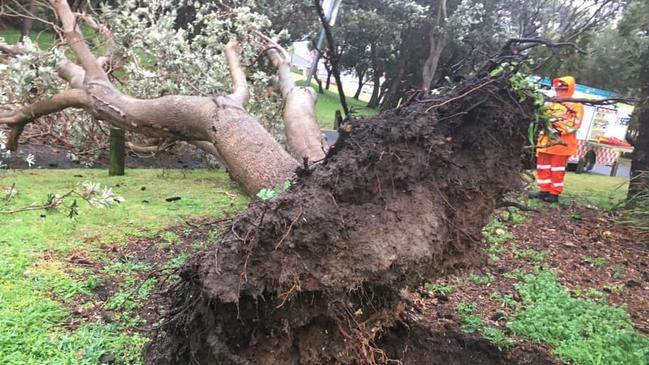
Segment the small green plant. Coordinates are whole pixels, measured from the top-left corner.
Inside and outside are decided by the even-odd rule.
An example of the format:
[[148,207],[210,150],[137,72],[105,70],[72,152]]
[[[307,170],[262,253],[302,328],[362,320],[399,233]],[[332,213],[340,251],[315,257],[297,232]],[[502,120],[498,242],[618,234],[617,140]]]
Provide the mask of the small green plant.
[[132,310],[137,309],[139,305],[133,297],[133,293],[130,291],[119,291],[114,296],[110,298],[106,304],[106,308],[112,310]]
[[604,293],[595,289],[591,288],[581,289],[583,288],[575,288],[574,291],[575,296],[587,299],[590,299],[601,302],[606,302],[608,298],[608,296]]
[[619,294],[623,292],[624,290],[624,285],[620,284],[607,284],[609,285],[605,285],[604,289],[613,294]]
[[515,225],[525,223],[528,218],[521,210],[515,207],[510,207],[500,215],[500,219]]
[[484,318],[478,314],[474,313],[476,305],[474,304],[469,304],[463,302],[459,303],[457,308],[458,312],[460,318],[464,324],[463,331],[467,333],[473,333],[481,329],[485,326]]
[[511,294],[503,294],[499,292],[496,291],[491,294],[490,297],[492,299],[499,302],[505,306],[510,308],[514,308],[518,304],[517,302]]
[[548,253],[547,251],[540,251],[532,249],[527,249],[519,250],[515,245],[512,249],[512,254],[514,258],[521,259],[529,259],[535,262],[540,263],[546,260]]
[[283,186],[279,186],[271,188],[265,188],[260,190],[256,195],[259,199],[264,200],[268,200],[274,198],[278,196],[283,192],[287,191],[290,187],[292,183],[288,180],[287,180],[281,185]]
[[500,349],[510,347],[514,343],[512,339],[506,336],[502,330],[487,326],[484,319],[481,315],[475,313],[476,304],[468,304],[464,302],[459,303],[457,308],[459,316],[463,323],[464,324],[462,330],[467,333],[472,333],[479,332],[481,336],[489,341]]
[[177,233],[176,233],[172,231],[166,231],[161,234],[161,238],[167,242],[171,244],[178,242],[180,239]]
[[620,265],[616,265],[611,268],[612,276],[613,278],[618,280],[624,278],[626,273],[626,269],[625,267]]
[[524,277],[527,273],[522,269],[518,268],[508,272],[504,272],[503,276],[508,279],[513,280],[519,280]]
[[481,333],[482,337],[486,339],[494,345],[501,351],[514,345],[514,340],[509,337],[500,329],[492,327],[485,327],[481,329]]
[[482,275],[472,274],[469,279],[474,283],[478,285],[488,285],[494,282],[494,277],[492,274],[488,273],[489,274]]
[[169,260],[167,264],[168,267],[174,269],[180,268],[184,263],[188,260],[189,256],[186,252],[182,252],[177,256]]
[[454,285],[449,284],[429,283],[428,283],[423,287],[427,290],[433,293],[450,294],[454,291],[455,287]]
[[594,257],[586,256],[582,259],[584,259],[584,261],[594,266],[605,266],[608,262],[609,261],[605,258],[601,257]]
[[577,365],[599,365],[618,364],[641,365],[649,363],[649,339],[638,333],[631,322],[629,315],[624,309],[593,301],[575,298],[559,284],[554,274],[548,270],[541,270],[533,274],[526,274],[515,287],[523,301],[524,309],[516,313],[507,326],[517,335],[550,344],[553,348],[553,352],[561,358]]

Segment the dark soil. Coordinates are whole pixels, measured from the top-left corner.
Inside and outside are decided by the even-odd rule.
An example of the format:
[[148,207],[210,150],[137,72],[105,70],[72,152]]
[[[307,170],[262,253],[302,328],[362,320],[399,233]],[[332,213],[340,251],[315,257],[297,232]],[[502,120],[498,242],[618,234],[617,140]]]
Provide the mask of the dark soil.
[[380,334],[388,332],[398,323],[404,310],[403,290],[462,267],[485,263],[480,248],[480,231],[505,193],[519,186],[522,153],[531,116],[531,104],[518,105],[516,96],[509,93],[506,82],[481,81],[458,88],[453,95],[387,112],[371,119],[353,122],[349,136],[342,136],[334,154],[313,169],[300,171],[289,192],[269,201],[256,202],[235,220],[218,242],[190,259],[179,273],[181,280],[169,291],[166,321],[146,351],[146,361],[151,364],[317,364],[386,362],[389,356],[377,343]]

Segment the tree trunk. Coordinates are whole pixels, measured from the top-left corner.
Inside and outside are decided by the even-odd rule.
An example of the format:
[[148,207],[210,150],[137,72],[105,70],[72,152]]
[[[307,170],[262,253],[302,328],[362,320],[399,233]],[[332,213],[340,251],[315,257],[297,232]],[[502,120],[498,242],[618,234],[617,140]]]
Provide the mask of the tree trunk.
[[402,36],[402,46],[397,67],[397,71],[390,81],[389,88],[381,104],[381,110],[390,109],[395,107],[398,105],[401,93],[401,86],[409,56],[410,49],[405,40],[408,36]]
[[365,71],[363,70],[364,71],[357,72],[358,78],[358,86],[356,91],[353,97],[354,99],[358,100],[362,91],[362,89],[365,83],[364,76],[365,78]]
[[631,172],[631,178],[627,198],[631,205],[634,203],[633,198],[639,194],[649,192],[649,99],[647,98],[649,87],[643,91],[644,97],[641,102],[637,107],[638,117],[638,132],[634,146],[634,151],[632,155]]
[[380,63],[377,46],[375,43],[370,43],[371,60],[372,64],[373,78],[373,89],[371,97],[366,107],[373,108],[377,108],[379,105],[379,93],[381,85],[380,79],[382,75],[382,69]]
[[[323,90],[322,80],[320,79],[316,69],[316,71],[313,76],[318,86],[318,93],[320,94],[324,94],[324,88]],[[310,85],[306,85],[307,87]]]
[[125,130],[118,128],[110,128],[110,149],[109,151],[110,155],[109,176],[123,176],[125,172]]
[[327,63],[325,63],[325,67],[327,72],[326,84],[325,89],[327,90],[331,89],[330,88],[332,73],[332,68],[331,66],[327,66]]
[[[29,37],[32,27],[33,23],[33,19],[30,17],[24,17],[22,21],[21,28],[21,32],[19,40],[19,44],[23,42],[25,38]],[[29,4],[28,11],[30,15],[35,15],[36,7],[36,0],[31,0]]]
[[438,67],[440,57],[446,43],[445,37],[434,29],[431,29],[429,33],[429,47],[430,45],[429,53],[422,69],[422,84],[421,89],[425,92],[429,91],[436,72]]

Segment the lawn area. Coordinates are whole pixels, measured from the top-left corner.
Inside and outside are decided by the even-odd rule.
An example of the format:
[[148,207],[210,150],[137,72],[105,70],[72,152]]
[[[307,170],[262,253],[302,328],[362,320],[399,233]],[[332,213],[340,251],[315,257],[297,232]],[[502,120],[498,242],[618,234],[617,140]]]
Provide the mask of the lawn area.
[[[323,94],[317,94],[316,117],[321,129],[329,130],[333,129],[336,110],[342,110],[339,97],[336,86],[332,85],[329,90],[324,90]],[[351,97],[346,97],[349,107],[354,109],[356,116],[370,116],[376,114],[376,110],[371,108],[366,108],[367,102],[354,99]],[[298,85],[303,86],[304,84],[304,80],[303,76],[294,73],[293,75]],[[312,81],[312,86],[317,92],[317,84]]]
[[[128,170],[125,177],[108,177],[105,170],[76,169],[72,170],[42,170],[0,171],[0,186],[4,192],[0,197],[0,211],[9,211],[45,202],[49,193],[62,194],[87,181],[97,182],[110,187],[118,194],[125,198],[125,202],[112,208],[96,208],[79,199],[79,215],[72,219],[67,217],[67,209],[27,211],[14,214],[0,214],[0,321],[0,364],[97,364],[102,356],[109,354],[116,357],[118,363],[138,364],[142,346],[147,339],[131,329],[129,325],[119,320],[108,322],[100,319],[72,324],[71,308],[92,294],[93,290],[102,284],[89,268],[72,264],[69,258],[79,256],[98,265],[114,266],[125,262],[108,262],[105,247],[121,247],[134,238],[155,237],[163,227],[201,216],[223,217],[243,209],[249,201],[224,171],[150,170]],[[12,185],[18,193],[8,201],[5,194]],[[173,202],[165,201],[171,197],[181,197]],[[115,302],[120,298],[110,298],[108,302]],[[174,244],[174,240],[170,238],[166,244]]]
[[628,186],[628,178],[616,177],[612,177],[587,173],[583,174],[579,174],[568,172],[565,179],[565,189],[563,195],[573,198],[583,203],[590,204],[602,208],[612,208],[623,202],[626,197]]

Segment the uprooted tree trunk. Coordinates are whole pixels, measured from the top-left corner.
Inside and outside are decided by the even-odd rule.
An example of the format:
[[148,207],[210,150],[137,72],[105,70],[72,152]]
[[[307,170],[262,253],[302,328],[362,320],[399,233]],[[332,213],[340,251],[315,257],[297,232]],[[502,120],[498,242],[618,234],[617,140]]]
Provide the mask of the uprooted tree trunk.
[[169,306],[163,326],[145,352],[148,364],[331,364],[385,363],[388,357],[376,344],[382,334],[394,325],[403,309],[402,291],[456,267],[481,261],[480,231],[503,195],[520,183],[521,157],[532,112],[530,104],[518,105],[510,93],[507,79],[485,79],[458,87],[455,95],[423,101],[384,113],[372,119],[350,122],[324,163],[311,170],[303,170],[288,192],[272,200],[254,202],[247,211],[237,217],[218,242],[191,259],[179,273],[181,279],[168,292]]
[[[0,112],[0,124],[7,124],[11,129],[8,147],[16,150],[19,137],[26,125],[39,117],[71,107],[83,108],[97,119],[107,122],[117,127],[159,138],[187,141],[218,155],[225,164],[232,177],[241,184],[249,194],[254,194],[261,189],[279,185],[287,179],[292,177],[295,169],[305,158],[311,161],[321,160],[325,153],[314,113],[315,93],[309,88],[296,87],[290,75],[290,56],[277,44],[272,44],[271,59],[278,70],[280,89],[285,101],[283,116],[290,155],[273,138],[244,108],[249,98],[245,72],[239,62],[239,45],[234,39],[226,47],[225,52],[233,83],[233,92],[226,96],[207,97],[170,95],[148,100],[134,98],[123,94],[112,85],[102,66],[108,57],[95,57],[81,35],[77,23],[77,18],[65,0],[50,0],[61,22],[65,40],[77,56],[78,64],[66,60],[58,66],[60,76],[69,82],[71,88],[46,100],[42,100],[21,109]],[[107,28],[101,28],[94,20],[84,16],[83,20],[106,36]],[[20,53],[20,49],[3,46],[0,51]]]

